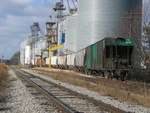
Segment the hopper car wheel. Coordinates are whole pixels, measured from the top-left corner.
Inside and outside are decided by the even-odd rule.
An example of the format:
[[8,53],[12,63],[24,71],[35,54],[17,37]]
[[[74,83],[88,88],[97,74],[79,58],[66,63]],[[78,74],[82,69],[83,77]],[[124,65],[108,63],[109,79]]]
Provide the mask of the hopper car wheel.
[[129,74],[128,71],[123,71],[120,76],[120,80],[123,81],[127,80]]
[[105,77],[105,73],[104,72],[100,72],[100,76]]
[[123,75],[121,75],[119,79],[119,80],[124,81],[125,80],[125,76]]
[[124,81],[123,75],[122,74],[119,78],[120,81]]
[[106,79],[110,79],[110,73],[108,72],[104,72],[104,75]]
[[127,70],[125,73],[124,80],[128,80],[127,79],[129,75],[129,72]]

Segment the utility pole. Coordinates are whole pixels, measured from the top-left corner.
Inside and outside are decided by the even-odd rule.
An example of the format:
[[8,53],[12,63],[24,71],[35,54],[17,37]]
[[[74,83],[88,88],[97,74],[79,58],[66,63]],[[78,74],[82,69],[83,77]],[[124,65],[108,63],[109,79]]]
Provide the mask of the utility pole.
[[[120,19],[125,19],[122,21],[128,21],[124,23],[127,24],[128,23],[129,24],[129,28],[128,29],[129,29],[128,33],[128,37],[131,38],[132,38],[133,33],[132,35],[133,30],[133,26],[137,20],[141,19],[141,15],[143,14],[139,13],[126,13],[122,15],[124,16]],[[124,28],[126,29],[128,28]]]
[[35,41],[34,43],[34,68],[35,66]]

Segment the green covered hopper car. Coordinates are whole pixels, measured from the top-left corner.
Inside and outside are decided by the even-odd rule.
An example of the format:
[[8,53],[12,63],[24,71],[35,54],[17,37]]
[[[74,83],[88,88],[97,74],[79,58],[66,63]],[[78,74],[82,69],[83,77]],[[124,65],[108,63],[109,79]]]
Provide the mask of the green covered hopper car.
[[100,71],[102,72],[104,76],[106,76],[110,78],[117,77],[123,79],[127,77],[128,73],[129,70],[132,69],[133,61],[132,63],[133,53],[134,41],[133,39],[125,38],[106,38],[94,44],[89,46],[86,48],[85,57],[85,65],[87,72],[91,73]]

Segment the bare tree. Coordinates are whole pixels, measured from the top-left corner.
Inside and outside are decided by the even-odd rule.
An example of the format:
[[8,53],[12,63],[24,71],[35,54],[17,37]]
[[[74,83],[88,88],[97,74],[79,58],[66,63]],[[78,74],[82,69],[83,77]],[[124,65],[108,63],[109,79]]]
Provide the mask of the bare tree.
[[143,23],[142,38],[143,50],[145,53],[145,59],[146,61],[149,57],[150,59],[150,1],[146,0],[144,1],[143,14]]
[[[135,42],[135,48],[136,48],[134,53],[138,62],[140,58],[144,65],[145,61],[146,63],[147,57],[147,52],[149,52],[150,54],[150,2],[149,0],[145,0],[143,4],[143,9],[141,9],[142,7],[140,6],[132,10],[131,12],[121,15],[121,21],[119,26],[119,30],[116,30],[115,33],[120,37],[124,37],[133,38]],[[139,56],[137,55],[140,54]]]
[[19,51],[15,53],[10,60],[10,64],[13,65],[19,65],[20,63],[20,52]]

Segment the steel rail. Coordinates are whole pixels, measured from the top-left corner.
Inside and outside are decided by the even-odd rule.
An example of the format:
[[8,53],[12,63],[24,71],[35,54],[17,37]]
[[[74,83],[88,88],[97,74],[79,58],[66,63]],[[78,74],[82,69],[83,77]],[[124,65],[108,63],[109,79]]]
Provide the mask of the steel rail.
[[101,101],[99,101],[93,98],[89,97],[88,96],[77,92],[62,86],[58,84],[56,84],[54,83],[39,77],[32,74],[28,72],[21,70],[25,73],[31,74],[30,75],[35,77],[45,82],[55,85],[55,86],[60,88],[66,91],[78,96],[86,100],[87,100],[97,106],[104,109],[105,110],[115,113],[130,113],[128,112],[127,112],[118,108],[115,107],[107,104]]
[[17,75],[18,77],[18,75],[22,78],[28,83],[32,86],[38,91],[47,99],[53,103],[61,110],[65,113],[75,113],[74,110],[72,110],[64,105],[60,102],[54,97],[52,96],[54,95],[52,95],[45,90],[43,89],[35,83],[33,82],[21,73],[19,71],[15,70],[15,71]]

